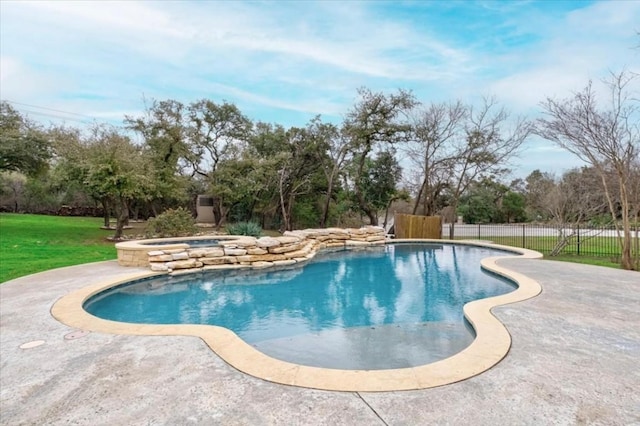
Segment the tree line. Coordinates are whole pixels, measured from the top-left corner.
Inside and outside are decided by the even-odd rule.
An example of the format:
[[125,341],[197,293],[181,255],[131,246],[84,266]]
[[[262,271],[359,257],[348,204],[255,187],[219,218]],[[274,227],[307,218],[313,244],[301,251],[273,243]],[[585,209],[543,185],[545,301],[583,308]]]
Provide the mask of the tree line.
[[[213,198],[213,214],[218,228],[226,222],[257,221],[263,228],[284,229],[385,223],[392,205],[414,214],[463,216],[466,222],[577,221],[605,221],[620,228],[622,245],[639,210],[638,103],[627,88],[632,76],[623,72],[608,79],[612,103],[603,109],[596,101],[591,84],[571,98],[560,100],[548,99],[542,104],[543,118],[533,121],[513,116],[493,98],[485,98],[479,106],[460,102],[421,104],[410,91],[375,92],[363,87],[340,124],[325,122],[319,115],[300,128],[249,120],[235,104],[204,99],[185,104],[172,99],[151,101],[140,116],[126,116],[122,127],[96,124],[87,129],[64,125],[44,126],[27,118],[5,101],[0,104],[0,172],[3,209],[38,212],[55,211],[62,205],[102,207],[107,225],[111,216],[116,217],[116,239],[130,218],[146,218],[179,206],[194,208],[197,195],[205,194]],[[583,159],[589,166],[557,176],[536,170],[525,179],[504,183],[509,171],[507,166],[533,134],[542,135]]]

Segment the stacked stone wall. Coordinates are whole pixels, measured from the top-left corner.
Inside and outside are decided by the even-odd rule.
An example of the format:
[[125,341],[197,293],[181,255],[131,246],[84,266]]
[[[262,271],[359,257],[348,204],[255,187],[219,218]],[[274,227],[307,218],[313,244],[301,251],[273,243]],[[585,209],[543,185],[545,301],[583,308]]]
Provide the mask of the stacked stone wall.
[[369,226],[356,229],[352,228],[344,229],[340,228],[310,229],[286,232],[283,236],[254,238],[242,236],[232,240],[220,241],[216,247],[156,249],[145,252],[147,265],[154,271],[163,271],[172,274],[190,273],[203,270],[216,269],[267,268],[277,266],[286,266],[307,261],[315,256],[318,251],[329,248],[335,249],[359,246],[367,246],[386,243],[384,228]]

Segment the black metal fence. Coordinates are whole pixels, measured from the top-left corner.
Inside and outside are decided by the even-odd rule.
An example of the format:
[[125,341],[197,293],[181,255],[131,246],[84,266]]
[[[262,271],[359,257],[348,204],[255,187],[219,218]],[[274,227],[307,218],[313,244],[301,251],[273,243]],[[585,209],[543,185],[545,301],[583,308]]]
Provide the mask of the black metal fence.
[[[479,224],[475,225],[461,224],[444,224],[443,229],[443,238],[488,240],[498,244],[520,247],[534,250],[547,254],[553,253],[571,255],[604,256],[616,259],[620,257],[621,249],[615,229],[609,228],[585,227],[576,226],[570,227],[560,227],[532,224]],[[640,227],[633,227],[632,232],[633,239],[632,248],[634,256],[640,256]],[[451,229],[454,233],[451,238]]]

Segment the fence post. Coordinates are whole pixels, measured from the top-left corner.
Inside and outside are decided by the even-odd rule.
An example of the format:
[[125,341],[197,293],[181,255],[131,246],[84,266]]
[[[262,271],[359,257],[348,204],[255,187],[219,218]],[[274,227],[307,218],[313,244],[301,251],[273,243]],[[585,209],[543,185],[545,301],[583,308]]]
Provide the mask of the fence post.
[[522,224],[522,248],[526,248],[525,239],[526,230],[525,229],[525,224]]
[[482,239],[481,238],[481,226],[479,222],[478,224],[478,240]]
[[576,225],[577,233],[577,255],[580,255],[580,244],[581,246],[580,239],[580,231],[579,224]]

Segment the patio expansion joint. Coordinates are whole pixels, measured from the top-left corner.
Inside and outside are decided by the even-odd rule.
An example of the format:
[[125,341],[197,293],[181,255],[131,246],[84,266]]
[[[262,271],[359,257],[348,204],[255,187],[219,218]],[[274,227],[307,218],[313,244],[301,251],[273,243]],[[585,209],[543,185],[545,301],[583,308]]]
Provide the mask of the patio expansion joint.
[[355,392],[355,393],[359,398],[375,415],[385,426],[389,426],[389,422],[388,424],[384,419],[369,403],[369,402],[364,399],[360,392]]

